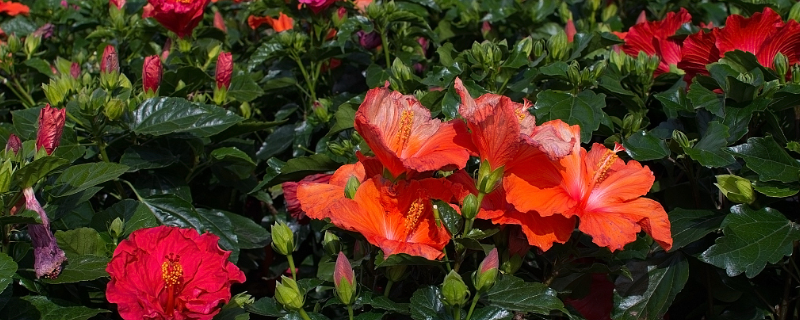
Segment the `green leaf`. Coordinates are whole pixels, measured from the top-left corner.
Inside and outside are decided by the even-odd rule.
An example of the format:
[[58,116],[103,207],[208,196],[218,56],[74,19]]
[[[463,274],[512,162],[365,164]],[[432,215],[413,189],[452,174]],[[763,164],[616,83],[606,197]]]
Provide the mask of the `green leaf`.
[[475,310],[471,318],[475,320],[496,320],[511,319],[514,317],[514,313],[504,309],[490,306],[490,307],[479,308]]
[[256,153],[256,158],[263,160],[267,159],[284,151],[293,145],[294,137],[295,132],[293,124],[288,124],[277,128],[267,137],[261,147]]
[[612,313],[612,318],[621,320],[660,319],[665,315],[675,297],[683,288],[689,276],[689,263],[683,254],[678,253],[671,255],[662,261],[632,261],[626,264],[632,275],[632,279],[625,277],[618,277],[615,284],[614,301],[614,309]]
[[352,105],[348,104],[342,104],[334,114],[334,123],[329,131],[326,136],[330,136],[341,131],[355,127],[354,126],[354,121],[356,110]]
[[272,41],[262,43],[250,57],[250,58],[245,69],[249,72],[256,68],[258,66],[263,64],[266,60],[271,59],[277,56],[282,52],[284,48],[279,44]]
[[797,185],[791,185],[775,181],[755,181],[753,184],[754,189],[759,192],[770,197],[779,198],[783,198],[793,196],[799,192],[800,190]]
[[241,135],[264,130],[280,125],[286,122],[286,120],[280,121],[265,122],[261,121],[253,121],[249,120],[247,121],[235,124],[229,128],[220,133],[210,137],[213,142],[221,142]]
[[381,320],[383,319],[385,314],[383,313],[369,312],[365,312],[360,314],[359,314],[354,317],[354,320]]
[[279,182],[292,181],[298,180],[310,174],[335,170],[341,165],[334,161],[324,154],[315,154],[310,156],[294,158],[286,162],[286,164],[282,167],[280,176],[276,178]]
[[489,306],[493,306],[515,311],[528,312],[545,315],[549,315],[551,310],[559,310],[566,313],[563,303],[558,299],[556,291],[541,283],[535,282],[526,282],[519,278],[509,275],[503,275],[487,293],[485,297]]
[[109,226],[111,222],[116,218],[122,219],[124,223],[123,237],[138,229],[154,227],[158,226],[159,224],[156,218],[145,204],[132,199],[126,199],[114,204],[105,210],[93,216],[91,225],[98,230],[103,230]]
[[[3,312],[4,319],[13,320],[27,320],[31,319],[48,320],[87,320],[101,313],[108,313],[108,310],[90,308],[83,306],[72,306],[62,301],[51,300],[45,296],[27,296],[19,298],[14,298]],[[9,309],[12,305],[15,307]]]
[[789,155],[770,135],[766,137],[757,137],[749,138],[745,144],[740,145],[728,148],[731,153],[745,160],[746,166],[758,174],[760,180],[766,181],[794,182],[800,180],[800,163]]
[[15,261],[11,257],[4,253],[0,253],[0,292],[4,291],[7,286],[13,282],[12,276],[16,273],[18,267]]
[[94,255],[71,256],[61,273],[56,279],[46,279],[41,281],[52,284],[73,283],[84,281],[89,281],[108,276],[106,269],[109,259],[106,257]]
[[515,44],[513,49],[510,53],[508,58],[504,62],[502,65],[503,68],[508,68],[515,69],[527,65],[529,62],[528,56],[529,57],[532,50],[533,45],[533,41],[530,37],[526,37],[519,41]]
[[759,274],[767,263],[776,263],[786,256],[791,255],[793,241],[800,240],[800,231],[796,224],[786,219],[782,213],[767,207],[756,210],[752,209],[746,205],[737,205],[730,208],[731,212],[722,223],[724,236],[717,239],[714,245],[701,254],[700,259],[719,268],[724,268],[731,278],[744,272],[748,278],[752,278]]
[[381,87],[385,85],[385,81],[389,80],[390,76],[389,72],[378,65],[373,63],[366,70],[366,82],[368,87],[372,88]]
[[50,65],[45,61],[39,58],[33,58],[24,61],[23,64],[36,70],[46,76],[50,77],[54,76],[53,72]]
[[416,290],[410,299],[410,307],[412,320],[448,320],[453,318],[446,312],[444,304],[441,301],[441,293],[439,287],[430,286]]
[[234,147],[225,147],[213,150],[210,155],[214,160],[222,162],[231,162],[236,164],[250,166],[255,167],[256,165],[250,157],[244,152]]
[[191,102],[181,98],[165,97],[148,99],[137,108],[129,121],[130,129],[136,133],[158,136],[173,133],[187,132],[203,137],[208,137],[219,133],[237,123],[242,122],[242,118],[218,106]]
[[691,148],[683,148],[684,152],[694,160],[698,161],[701,165],[712,168],[717,167],[723,167],[734,163],[735,159],[729,154],[725,152],[723,148],[727,146],[726,140],[729,136],[727,127],[713,120],[709,125],[705,133],[698,143]]
[[104,257],[106,256],[106,243],[95,229],[88,228],[87,227],[64,231],[60,230],[55,232],[55,235],[58,245],[69,257],[83,255],[94,255]]
[[638,161],[647,161],[661,159],[668,157],[670,155],[670,151],[665,141],[660,139],[652,134],[643,130],[632,134],[623,144],[629,156]]
[[604,114],[602,110],[605,106],[605,94],[597,94],[588,90],[580,92],[578,95],[550,90],[546,90],[538,94],[533,112],[539,122],[544,122],[556,119],[560,119],[571,125],[580,125],[581,135],[581,142],[586,143],[590,141],[593,132],[598,130]]
[[264,316],[271,317],[283,317],[286,313],[280,305],[271,297],[263,297],[265,298],[258,299],[255,303],[245,306],[245,309],[249,312]]
[[234,76],[231,80],[230,86],[227,92],[228,96],[229,97],[239,102],[249,102],[263,95],[265,93],[252,78],[249,74],[244,74],[242,75]]
[[9,34],[16,34],[17,37],[25,37],[36,30],[38,26],[23,15],[19,15],[11,19],[7,20],[0,24],[0,29],[4,30],[4,33]]
[[359,296],[361,304],[366,304],[371,306],[374,308],[393,312],[403,314],[409,314],[410,312],[408,304],[404,303],[399,303],[395,302],[384,296],[380,295],[375,295],[370,292],[366,291]]
[[693,242],[702,238],[706,235],[719,229],[725,215],[717,212],[706,210],[692,210],[677,208],[668,213],[671,226],[671,230],[673,241],[673,245],[670,251],[675,251]]
[[266,229],[249,218],[233,213],[222,211],[231,222],[234,234],[237,236],[238,246],[242,249],[259,249],[268,245],[271,241],[271,235]]
[[676,118],[679,116],[679,112],[693,112],[692,107],[688,105],[684,88],[676,86],[668,90],[652,95],[662,104],[664,112],[666,113],[669,118]]
[[[159,91],[163,94],[178,97],[186,96],[188,94],[201,88],[207,83],[213,80],[206,72],[199,68],[191,66],[183,66],[174,71],[166,71],[163,75]],[[180,86],[182,86],[180,89],[176,89]]]
[[96,163],[90,163],[70,166],[56,179],[49,191],[54,197],[61,197],[71,195],[82,191],[102,183],[115,179],[127,171],[129,167],[117,163],[101,162]]
[[68,160],[51,156],[47,156],[31,162],[14,172],[13,177],[22,188],[32,186],[41,179],[48,175],[50,172],[70,163]]
[[42,223],[41,219],[37,213],[31,210],[23,210],[23,211],[12,216],[4,216],[0,217],[0,226],[8,224],[40,224]]
[[154,146],[144,147],[146,146],[132,146],[127,148],[119,160],[120,164],[128,166],[128,172],[134,172],[139,170],[163,168],[177,162],[179,158],[173,154],[170,150]]
[[[443,201],[439,200],[435,200],[434,203],[435,207],[437,208],[439,213],[439,217],[444,225],[451,235],[456,235],[460,233],[463,225],[464,220],[460,214],[447,203]],[[439,221],[436,222],[439,224]]]
[[22,141],[35,140],[36,138],[38,126],[38,119],[42,106],[37,108],[33,108],[13,111],[12,114],[14,129],[15,132]]
[[692,103],[694,109],[705,109],[715,115],[720,117],[724,117],[724,109],[725,105],[724,96],[717,94],[701,85],[699,82],[693,82],[690,87],[687,97]]

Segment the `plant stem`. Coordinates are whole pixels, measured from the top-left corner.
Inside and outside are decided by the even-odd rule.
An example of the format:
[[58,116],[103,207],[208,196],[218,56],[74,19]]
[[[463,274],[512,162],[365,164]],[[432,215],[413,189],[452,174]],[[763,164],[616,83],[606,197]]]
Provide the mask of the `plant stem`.
[[389,69],[391,67],[391,63],[389,51],[389,44],[386,35],[385,28],[381,28],[380,32],[381,40],[383,45],[382,50],[384,51],[384,55],[386,64],[386,68]]
[[287,259],[289,264],[289,266],[292,276],[293,280],[297,280],[295,268],[295,266],[292,254],[290,253],[291,254],[287,255]]
[[304,320],[311,320],[307,313],[302,308],[298,310],[300,311],[299,312],[301,316]]
[[473,300],[470,308],[467,315],[466,320],[470,320],[477,303],[481,295],[479,294],[481,293],[476,293],[476,294],[473,298]]
[[351,320],[353,320],[354,316],[353,309],[351,304],[347,305],[347,306],[349,318]]
[[454,319],[456,320],[460,320],[461,318],[461,310],[460,306],[459,306],[454,309]]
[[19,96],[29,103],[26,107],[27,108],[33,107],[35,105],[35,101],[32,98],[27,92],[27,90],[23,88],[17,79],[12,77],[11,79],[14,86],[16,87],[18,95]]
[[392,280],[388,280],[387,285],[384,291],[384,297],[388,298],[389,296],[389,294],[394,282]]

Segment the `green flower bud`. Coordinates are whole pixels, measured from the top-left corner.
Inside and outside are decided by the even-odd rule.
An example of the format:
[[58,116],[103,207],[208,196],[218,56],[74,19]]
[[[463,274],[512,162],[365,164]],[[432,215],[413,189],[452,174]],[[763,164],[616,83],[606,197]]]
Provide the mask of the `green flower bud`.
[[573,17],[572,13],[569,8],[568,4],[565,2],[561,2],[558,12],[560,18],[562,22],[562,24],[566,24],[568,20],[573,20]]
[[461,211],[462,215],[465,219],[474,219],[479,211],[479,205],[477,196],[473,194],[469,194],[464,198],[462,207]]
[[754,202],[756,198],[751,181],[745,178],[734,175],[716,175],[717,182],[716,185],[726,198],[733,202],[740,203],[750,204]]
[[301,309],[304,305],[304,296],[299,289],[299,288],[294,280],[285,276],[282,276],[281,282],[276,283],[275,294],[275,299],[289,311],[296,311]]
[[15,53],[20,52],[18,51],[22,49],[22,44],[20,40],[16,35],[17,34],[11,34],[8,38],[8,46],[10,53]]
[[607,21],[616,16],[618,12],[618,8],[615,3],[611,3],[611,4],[607,6],[602,10],[601,17],[602,21]]
[[24,41],[26,55],[30,58],[33,54],[35,54],[38,49],[41,43],[41,36],[33,34],[31,34],[25,38],[25,43]]
[[524,257],[517,255],[509,255],[508,253],[504,253],[504,258],[506,258],[502,264],[500,268],[504,274],[513,274],[520,269],[524,260]]
[[601,2],[601,0],[588,0],[587,3],[587,5],[589,9],[591,12],[595,12],[599,9]]
[[800,84],[800,64],[794,64],[796,65],[792,66],[792,83],[795,84]]
[[559,29],[557,33],[550,37],[547,42],[547,49],[550,55],[552,61],[560,61],[566,59],[569,51],[568,45],[569,45],[568,39],[566,34],[563,29]]
[[0,168],[0,193],[3,193],[9,191],[11,180],[13,173],[13,168],[10,158],[5,160]]
[[113,99],[108,102],[103,110],[103,112],[109,120],[116,120],[120,118],[125,112],[127,108],[125,104],[121,100],[117,99]]
[[534,57],[538,58],[544,54],[544,42],[541,40],[539,40],[534,43],[532,52]]
[[51,79],[49,84],[43,84],[42,87],[44,93],[46,97],[52,106],[62,106],[67,94],[67,90],[64,90],[63,85],[60,85],[59,81]]
[[497,249],[495,247],[481,263],[478,269],[473,274],[473,282],[477,291],[480,292],[487,292],[494,284],[497,276],[499,265],[499,261]]
[[245,119],[250,119],[252,116],[252,109],[249,103],[247,102],[243,102],[240,106],[240,111],[242,115]]
[[328,111],[329,107],[332,103],[327,99],[321,99],[314,102],[312,106],[312,111],[313,109],[314,114],[320,122],[325,123],[330,119],[330,115]]
[[407,276],[406,272],[407,268],[407,265],[395,265],[386,268],[385,275],[387,279],[393,282],[398,282],[402,280]]
[[468,299],[469,293],[468,287],[466,285],[459,274],[452,269],[449,274],[446,276],[442,285],[442,291],[443,301],[447,306],[458,308],[464,305]]
[[686,135],[682,132],[678,130],[674,130],[672,134],[672,139],[676,142],[677,142],[679,146],[684,149],[691,148],[692,146]]
[[113,220],[108,229],[109,234],[114,238],[117,239],[123,235],[124,226],[124,222],[118,217]]
[[788,19],[794,20],[800,22],[800,2],[796,2],[791,8],[789,12]]
[[345,187],[345,196],[350,199],[353,199],[360,185],[360,182],[357,177],[353,176],[351,176],[348,180]]
[[487,194],[493,191],[501,183],[504,172],[504,167],[498,168],[491,172],[491,167],[488,160],[484,160],[481,164],[478,174],[478,190],[483,193]]
[[395,58],[392,64],[391,71],[393,77],[402,82],[412,80],[413,78],[411,69],[402,62],[399,58]]
[[325,251],[328,255],[335,255],[336,253],[341,251],[341,243],[340,238],[330,231],[326,231],[324,235],[323,242],[323,247]]
[[773,63],[773,67],[778,74],[781,82],[785,81],[785,75],[787,74],[789,67],[789,63],[788,58],[784,55],[782,53],[778,52],[775,56]]
[[273,249],[282,255],[286,256],[293,253],[295,247],[294,242],[294,236],[292,231],[290,227],[284,223],[279,221],[272,226],[271,231],[273,241],[272,245]]

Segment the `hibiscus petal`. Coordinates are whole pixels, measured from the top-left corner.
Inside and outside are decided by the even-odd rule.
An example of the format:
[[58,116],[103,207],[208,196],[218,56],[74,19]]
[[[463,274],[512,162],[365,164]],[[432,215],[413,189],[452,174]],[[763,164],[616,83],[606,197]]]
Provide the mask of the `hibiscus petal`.
[[726,52],[740,50],[756,54],[767,39],[771,35],[783,24],[781,17],[774,11],[767,7],[763,12],[754,13],[751,17],[747,18],[740,15],[730,15],[726,20],[725,27],[717,30],[716,39],[716,47],[719,49],[720,57]]
[[607,203],[605,207],[586,212],[580,216],[579,230],[593,236],[593,242],[600,246],[607,247],[613,251],[621,249],[628,243],[635,241],[637,233],[643,229],[654,238],[659,245],[666,250],[670,250],[672,243],[670,224],[667,214],[659,203],[651,199],[641,198],[630,201],[624,202]]
[[538,247],[543,251],[549,250],[554,243],[566,243],[569,239],[575,227],[576,217],[567,218],[560,215],[554,215],[546,217],[542,217],[535,211],[524,213],[513,210],[507,212],[501,217],[492,220],[493,223],[502,225],[509,224],[520,225],[530,245]]
[[708,73],[706,66],[714,62],[718,61],[721,55],[715,44],[716,40],[715,32],[707,32],[701,31],[687,37],[683,44],[681,55],[681,60],[677,66],[686,72],[685,79],[688,83],[697,74],[702,74],[707,75]]

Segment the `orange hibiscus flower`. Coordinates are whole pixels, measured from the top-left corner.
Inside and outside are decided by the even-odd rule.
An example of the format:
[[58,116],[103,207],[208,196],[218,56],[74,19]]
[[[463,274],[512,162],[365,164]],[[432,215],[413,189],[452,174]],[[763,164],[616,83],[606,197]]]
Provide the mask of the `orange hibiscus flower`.
[[28,15],[30,11],[29,7],[23,4],[9,1],[7,2],[0,0],[0,13],[4,12],[11,16],[15,16],[21,14]]
[[342,166],[332,175],[327,183],[322,183],[304,180],[297,183],[296,192],[296,197],[299,202],[300,207],[307,217],[320,220],[330,217],[330,210],[331,205],[341,199],[346,199],[345,188],[351,177],[355,177],[360,182],[364,182],[367,178],[365,168],[361,161],[354,164],[347,164]]
[[414,96],[401,94],[386,88],[375,88],[369,90],[355,117],[355,128],[359,132],[376,156],[394,178],[406,173],[410,174],[444,169],[449,170],[464,168],[469,157],[468,149],[471,143],[464,123],[460,120],[443,123],[437,119],[432,119],[430,112]]
[[280,32],[292,29],[294,21],[291,17],[281,12],[279,16],[276,20],[268,16],[264,17],[260,17],[252,16],[248,17],[248,25],[254,30],[263,24],[269,24],[276,32]]
[[[409,255],[423,257],[430,260],[441,259],[444,255],[442,250],[450,239],[450,235],[443,226],[436,226],[431,199],[452,200],[452,183],[443,179],[429,179],[402,181],[395,184],[377,175],[360,185],[353,199],[341,197],[333,201],[326,199],[328,203],[327,208],[331,222],[341,228],[362,234],[368,242],[380,248],[386,257],[396,254],[404,253]],[[298,195],[305,210],[304,198],[300,198],[302,185],[298,188]],[[317,198],[325,198],[317,193]],[[310,217],[312,212],[307,211]]]
[[[649,191],[655,179],[653,173],[634,159],[626,163],[615,154],[625,149],[618,145],[612,151],[600,144],[594,144],[589,153],[576,144],[572,154],[561,159],[558,164],[544,168],[543,173],[536,175],[521,176],[504,180],[504,186],[509,192],[507,199],[520,211],[536,210],[546,216],[558,213],[567,217],[577,216],[580,220],[579,230],[591,236],[595,244],[614,250],[622,249],[626,244],[635,241],[637,233],[643,230],[652,236],[657,243],[666,250],[671,249],[672,241],[668,217],[662,206],[656,201],[642,197]],[[574,125],[571,129],[577,137],[580,129]]]

